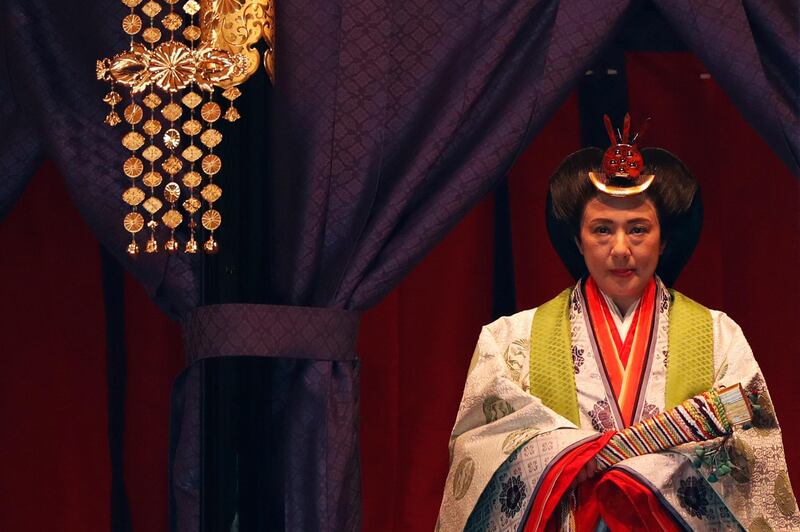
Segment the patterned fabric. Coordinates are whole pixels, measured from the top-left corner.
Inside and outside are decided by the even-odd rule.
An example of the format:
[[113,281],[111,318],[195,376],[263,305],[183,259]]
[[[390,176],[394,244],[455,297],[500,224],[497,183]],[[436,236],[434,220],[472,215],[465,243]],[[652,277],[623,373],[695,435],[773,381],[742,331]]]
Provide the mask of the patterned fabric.
[[214,305],[197,307],[183,324],[187,356],[191,364],[201,358],[228,356],[264,356],[294,358],[312,358],[320,360],[354,360],[360,313],[333,309],[242,304],[238,305]]
[[656,281],[651,278],[637,306],[632,323],[624,341],[620,337],[604,295],[600,291],[593,278],[589,277],[583,285],[585,292],[588,314],[591,320],[593,337],[597,344],[605,371],[608,377],[625,426],[632,422],[636,410],[638,395],[648,357],[648,350],[651,344],[653,330],[656,294]]
[[725,408],[716,392],[710,391],[687,400],[675,407],[627,428],[614,435],[606,446],[596,457],[600,469],[605,469],[623,460],[664,450],[686,443],[707,441],[730,433],[732,428],[725,413]]
[[[501,498],[510,478],[518,476],[525,488],[525,501],[532,501],[537,491],[526,473],[538,479],[557,457],[573,444],[600,432],[624,429],[613,408],[613,393],[602,377],[596,345],[592,343],[580,290],[574,290],[567,302],[572,346],[584,351],[579,373],[575,373],[571,349],[566,370],[576,381],[580,424],[573,424],[543,404],[540,399],[530,394],[520,370],[532,362],[519,357],[526,352],[519,347],[531,338],[531,330],[539,309],[527,310],[485,326],[481,333],[451,440],[452,463],[440,511],[438,530],[461,530],[467,524],[493,529],[513,528],[518,512],[509,517]],[[800,530],[800,513],[787,474],[780,431],[761,372],[739,327],[723,313],[706,310],[712,329],[711,364],[713,379],[708,389],[721,390],[741,383],[749,393],[759,393],[761,407],[753,418],[753,430],[735,430],[731,436],[711,440],[703,445],[722,445],[736,468],[713,484],[708,481],[710,471],[693,465],[698,444],[694,442],[620,460],[607,471],[624,470],[650,489],[676,521],[691,530],[734,530],[740,528],[762,530]],[[665,408],[666,388],[665,360],[668,350],[670,312],[681,304],[661,288],[656,298],[655,337],[650,350],[635,420],[650,419]],[[698,441],[727,431],[725,422],[714,411],[713,401],[707,404],[708,416],[696,417],[702,421],[677,427]],[[513,412],[502,417],[487,418],[482,405],[486,399],[513,407]],[[626,455],[638,454],[644,446],[632,431]],[[519,462],[519,456],[538,448],[541,455]],[[705,425],[713,414],[719,421],[717,428]],[[539,463],[536,467],[517,467],[517,463]],[[567,511],[562,517],[568,525],[571,513]],[[699,408],[694,401],[686,408]],[[699,410],[686,418],[695,419]],[[659,435],[650,429],[651,438]]]
[[709,310],[676,291],[671,291],[673,302],[670,318],[669,349],[670,355],[667,367],[666,396],[666,407],[671,408],[686,399],[710,389],[713,383],[713,333]]
[[800,95],[800,83],[798,63],[800,59],[800,27],[797,23],[796,5],[779,0],[759,0],[700,2],[689,0],[654,0],[655,4],[678,34],[680,38],[699,58],[733,101],[747,121],[757,130],[795,175],[800,175]]
[[543,404],[574,423],[578,423],[578,407],[575,394],[574,361],[567,358],[572,351],[568,315],[571,290],[565,290],[555,298],[539,307],[531,327],[530,381],[532,394],[542,399]]
[[487,530],[506,531],[515,531],[520,530],[526,519],[543,477],[548,471],[548,466],[557,460],[570,450],[580,445],[584,440],[566,445],[565,435],[556,431],[529,439],[518,447],[499,468],[481,495],[464,529],[471,532],[482,532]]

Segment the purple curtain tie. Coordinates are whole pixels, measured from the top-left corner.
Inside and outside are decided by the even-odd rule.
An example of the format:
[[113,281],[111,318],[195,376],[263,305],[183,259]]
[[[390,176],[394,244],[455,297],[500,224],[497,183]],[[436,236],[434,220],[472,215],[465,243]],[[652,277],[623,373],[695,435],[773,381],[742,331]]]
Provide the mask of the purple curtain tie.
[[184,322],[184,336],[187,358],[190,365],[200,359],[211,357],[236,356],[260,356],[344,361],[356,359],[356,345],[360,312],[326,308],[251,304],[221,304],[196,307]]

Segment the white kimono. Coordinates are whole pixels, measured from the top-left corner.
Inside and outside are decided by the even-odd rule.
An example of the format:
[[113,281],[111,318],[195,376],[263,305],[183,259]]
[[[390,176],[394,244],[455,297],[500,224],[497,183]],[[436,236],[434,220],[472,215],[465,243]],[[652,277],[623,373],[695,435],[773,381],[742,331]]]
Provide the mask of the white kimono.
[[[521,530],[528,515],[538,482],[552,462],[574,446],[598,437],[601,432],[625,428],[598,359],[579,288],[571,294],[569,320],[580,423],[579,427],[542,404],[540,399],[530,394],[530,334],[536,308],[498,319],[481,330],[450,442],[451,463],[436,530],[461,531],[468,524],[474,530]],[[737,430],[727,441],[735,471],[712,484],[706,480],[707,475],[692,465],[695,444],[687,444],[671,450],[625,460],[613,467],[624,469],[650,488],[681,526],[693,530],[713,530],[800,531],[800,517],[787,473],[780,431],[761,373],[740,327],[724,313],[712,310],[714,387],[722,387],[740,383],[748,390],[762,392],[762,409],[750,431]],[[658,283],[652,342],[644,370],[633,424],[665,409],[670,294]],[[568,530],[571,522],[564,516],[561,529]],[[624,317],[614,320],[624,327]]]

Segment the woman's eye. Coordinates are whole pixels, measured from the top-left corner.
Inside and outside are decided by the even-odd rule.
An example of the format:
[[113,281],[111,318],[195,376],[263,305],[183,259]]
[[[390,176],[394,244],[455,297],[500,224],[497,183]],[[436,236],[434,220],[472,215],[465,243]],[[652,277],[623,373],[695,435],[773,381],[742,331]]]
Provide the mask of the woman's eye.
[[645,234],[648,232],[646,227],[642,226],[635,226],[629,231],[633,234],[640,235]]
[[610,234],[610,229],[606,226],[599,226],[595,227],[593,232],[597,234],[605,235]]

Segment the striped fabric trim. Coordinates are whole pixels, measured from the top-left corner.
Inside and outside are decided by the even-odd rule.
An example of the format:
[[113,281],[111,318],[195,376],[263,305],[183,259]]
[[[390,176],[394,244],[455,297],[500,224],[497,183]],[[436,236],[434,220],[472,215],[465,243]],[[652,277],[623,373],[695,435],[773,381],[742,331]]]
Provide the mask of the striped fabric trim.
[[605,469],[623,460],[630,458],[660,451],[685,443],[705,441],[731,433],[732,427],[724,413],[724,408],[716,392],[710,391],[689,399],[674,408],[629,427],[615,434],[598,454],[596,458],[601,470]]
[[630,425],[633,421],[652,337],[655,312],[655,299],[657,285],[654,278],[650,279],[634,314],[633,321],[624,341],[620,336],[607,303],[595,280],[590,276],[584,285],[586,305],[591,322],[591,332],[598,346],[602,363],[605,369],[621,414],[624,426]]

